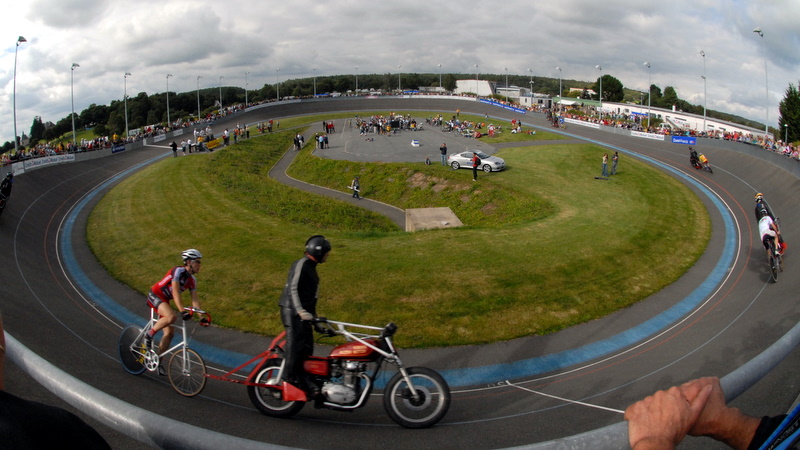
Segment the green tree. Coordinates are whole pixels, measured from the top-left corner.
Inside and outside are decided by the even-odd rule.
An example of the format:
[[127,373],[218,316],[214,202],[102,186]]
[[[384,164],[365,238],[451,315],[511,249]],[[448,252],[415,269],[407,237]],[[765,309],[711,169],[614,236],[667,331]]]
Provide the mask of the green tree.
[[609,74],[605,74],[600,79],[599,77],[591,89],[599,94],[600,88],[600,80],[602,79],[602,101],[618,102],[622,101],[624,97],[624,88],[621,82],[617,79]]
[[451,92],[455,91],[455,90],[457,86],[457,81],[456,77],[452,74],[446,74],[443,78],[442,82],[443,86],[443,87],[446,91]]
[[42,120],[40,116],[35,116],[32,123],[29,136],[30,137],[30,141],[33,145],[44,137],[45,127]]
[[788,142],[795,142],[800,140],[800,93],[795,85],[790,84],[786,91],[784,99],[779,103],[779,130],[777,130],[780,136],[776,135],[776,138],[784,139],[784,137],[788,137]]
[[662,106],[665,108],[670,108],[677,103],[679,99],[675,90],[672,86],[667,86],[664,90],[664,94],[662,98]]

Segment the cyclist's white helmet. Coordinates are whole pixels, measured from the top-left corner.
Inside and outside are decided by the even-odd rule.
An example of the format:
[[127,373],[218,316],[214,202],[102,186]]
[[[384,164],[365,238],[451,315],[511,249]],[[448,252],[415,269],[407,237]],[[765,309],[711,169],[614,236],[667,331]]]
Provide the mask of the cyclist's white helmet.
[[182,258],[184,262],[191,260],[201,259],[203,257],[201,253],[198,250],[194,249],[188,249],[182,252]]

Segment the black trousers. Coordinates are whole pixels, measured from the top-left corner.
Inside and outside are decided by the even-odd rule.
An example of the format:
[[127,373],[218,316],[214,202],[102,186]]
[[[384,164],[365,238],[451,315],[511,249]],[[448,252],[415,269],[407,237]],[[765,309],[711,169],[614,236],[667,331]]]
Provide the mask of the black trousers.
[[281,311],[282,320],[286,330],[285,359],[284,379],[290,379],[301,380],[303,362],[307,357],[312,355],[314,342],[313,337],[313,331],[311,323],[301,320],[293,309],[284,307]]

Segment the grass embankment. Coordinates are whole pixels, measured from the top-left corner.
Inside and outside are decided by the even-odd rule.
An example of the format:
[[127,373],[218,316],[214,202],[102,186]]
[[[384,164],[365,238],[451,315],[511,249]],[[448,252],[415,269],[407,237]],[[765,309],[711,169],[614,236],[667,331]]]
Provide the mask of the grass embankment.
[[[702,253],[710,233],[709,219],[699,200],[679,182],[642,163],[623,157],[618,174],[609,181],[596,181],[603,149],[590,145],[553,145],[505,149],[497,154],[505,159],[510,170],[482,176],[473,184],[469,170],[456,171],[420,163],[371,164],[319,159],[308,148],[299,154],[291,175],[341,191],[359,173],[365,195],[402,207],[450,206],[468,227],[412,233],[401,232],[387,220],[348,204],[294,190],[269,179],[266,173],[292,141],[293,130],[250,140],[217,152],[184,158],[169,158],[132,176],[107,194],[92,213],[87,231],[92,249],[114,277],[144,293],[170,265],[178,263],[180,250],[196,246],[206,255],[199,290],[204,307],[213,312],[216,324],[269,335],[282,330],[277,303],[290,263],[302,255],[303,241],[312,234],[324,233],[335,247],[328,262],[321,266],[320,314],[339,320],[381,325],[391,320],[399,324],[398,345],[409,347],[473,344],[551,332],[605,315],[639,300],[677,279]],[[153,205],[174,205],[153,214]]]

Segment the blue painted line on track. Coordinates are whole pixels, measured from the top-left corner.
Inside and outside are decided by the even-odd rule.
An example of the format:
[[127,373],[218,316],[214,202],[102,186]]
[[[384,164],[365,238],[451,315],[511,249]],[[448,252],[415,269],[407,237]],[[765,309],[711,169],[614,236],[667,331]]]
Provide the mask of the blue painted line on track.
[[[686,297],[672,307],[644,322],[609,338],[572,349],[548,355],[505,363],[476,367],[446,370],[441,372],[451,387],[461,387],[495,383],[507,380],[526,378],[588,362],[606,356],[642,341],[666,329],[697,307],[722,282],[733,262],[735,254],[736,240],[733,217],[723,203],[710,189],[676,169],[646,156],[597,141],[566,133],[561,133],[589,142],[636,156],[671,173],[693,185],[709,198],[722,216],[725,233],[723,251],[714,268],[706,279]],[[100,185],[84,197],[69,214],[61,238],[62,260],[76,284],[95,302],[125,323],[144,323],[142,317],[121,306],[96,286],[86,275],[74,255],[71,238],[74,221],[89,200],[115,181],[167,155],[165,154],[134,166]],[[235,367],[247,360],[252,356],[226,350],[194,340],[191,344],[207,361],[227,367]],[[376,379],[376,387],[381,388],[383,383]]]

